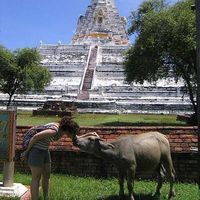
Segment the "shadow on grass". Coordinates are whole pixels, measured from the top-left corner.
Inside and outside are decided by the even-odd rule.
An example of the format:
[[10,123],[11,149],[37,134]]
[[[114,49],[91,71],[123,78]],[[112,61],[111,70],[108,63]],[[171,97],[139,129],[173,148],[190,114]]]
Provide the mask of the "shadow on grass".
[[[106,122],[108,123],[102,123],[97,125],[100,126],[176,126],[181,124],[179,123],[180,124],[176,123],[178,124],[174,123],[154,123],[148,122],[149,123],[138,122],[134,123],[128,122]],[[182,127],[184,125],[183,123]]]
[[[153,196],[150,192],[149,194],[134,194],[134,196],[135,200],[158,200],[161,198]],[[114,195],[106,197],[100,197],[96,199],[98,200],[119,200],[119,196],[117,195]],[[126,195],[124,199],[122,200],[129,200],[128,196]]]

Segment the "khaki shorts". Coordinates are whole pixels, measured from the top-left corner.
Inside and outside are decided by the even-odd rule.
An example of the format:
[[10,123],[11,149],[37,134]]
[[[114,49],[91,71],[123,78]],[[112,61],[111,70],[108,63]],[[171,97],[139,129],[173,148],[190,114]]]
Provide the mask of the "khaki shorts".
[[42,166],[46,164],[51,163],[51,159],[49,150],[44,150],[36,148],[33,147],[30,151],[28,155],[28,164],[31,166]]

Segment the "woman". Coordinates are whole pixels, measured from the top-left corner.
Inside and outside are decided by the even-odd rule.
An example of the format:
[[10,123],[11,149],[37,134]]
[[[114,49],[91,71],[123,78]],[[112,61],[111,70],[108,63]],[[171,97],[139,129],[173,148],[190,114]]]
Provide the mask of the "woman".
[[[45,128],[34,135],[30,140],[28,144],[27,148],[21,155],[21,159],[23,160],[27,159],[31,172],[32,176],[31,187],[31,194],[32,200],[38,200],[39,192],[39,185],[41,177],[42,177],[42,186],[44,199],[48,199],[48,194],[50,174],[51,168],[51,161],[49,149],[49,143],[53,141],[57,140],[63,136],[64,134],[68,135],[73,141],[77,136],[75,135],[79,132],[79,127],[77,123],[72,120],[71,119],[71,118],[64,116],[59,123],[56,123],[56,122],[44,125]],[[37,127],[34,127],[30,130],[37,129]]]

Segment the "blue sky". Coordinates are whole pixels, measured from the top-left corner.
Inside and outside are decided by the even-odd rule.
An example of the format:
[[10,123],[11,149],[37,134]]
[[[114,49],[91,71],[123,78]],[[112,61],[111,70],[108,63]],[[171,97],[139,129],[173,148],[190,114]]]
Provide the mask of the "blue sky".
[[[69,44],[74,33],[76,29],[77,19],[80,14],[85,14],[88,5],[90,4],[91,0],[0,0],[0,44],[12,50],[19,48],[30,47],[36,47],[42,41],[46,44],[56,44],[60,40],[64,44]],[[136,10],[143,0],[116,0],[116,4],[118,8],[120,15],[125,17],[129,16],[132,10]]]

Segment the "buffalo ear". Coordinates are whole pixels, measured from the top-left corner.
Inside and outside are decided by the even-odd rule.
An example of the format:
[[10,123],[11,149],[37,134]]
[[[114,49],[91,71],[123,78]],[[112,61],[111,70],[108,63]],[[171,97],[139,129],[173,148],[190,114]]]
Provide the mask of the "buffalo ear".
[[108,146],[112,148],[113,149],[114,149],[114,145],[113,145],[110,143],[108,143]]
[[112,144],[107,142],[103,139],[99,138],[97,138],[95,139],[98,144],[98,145],[100,148],[101,149],[105,150],[110,149],[114,149],[114,145],[112,145]]
[[107,143],[105,144],[107,144],[109,147],[114,148],[114,144],[113,146],[111,143],[106,142],[106,141],[107,140],[101,139],[98,140],[105,142]]

